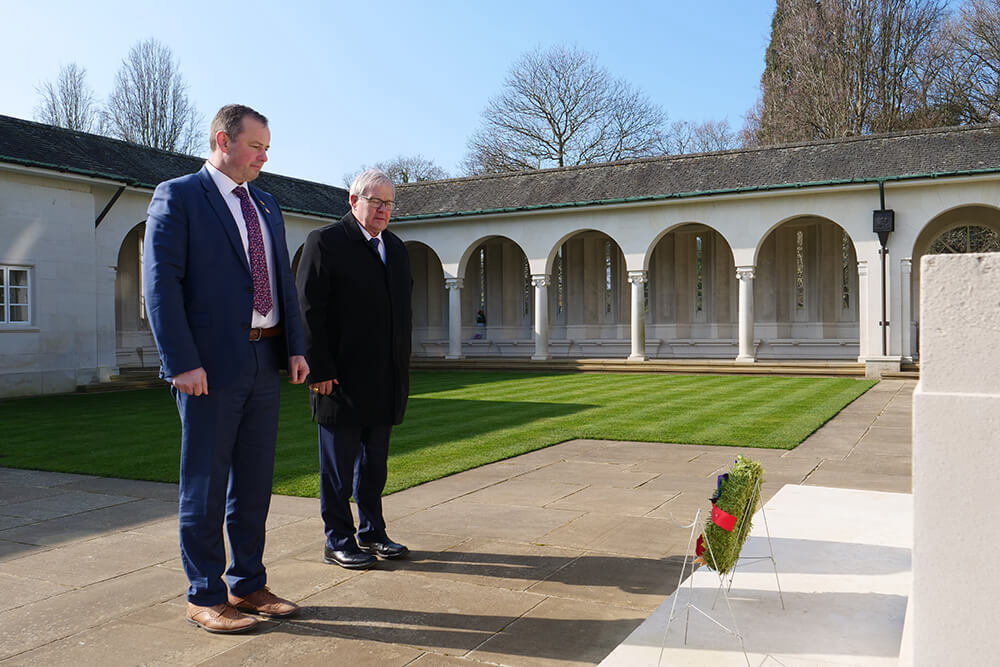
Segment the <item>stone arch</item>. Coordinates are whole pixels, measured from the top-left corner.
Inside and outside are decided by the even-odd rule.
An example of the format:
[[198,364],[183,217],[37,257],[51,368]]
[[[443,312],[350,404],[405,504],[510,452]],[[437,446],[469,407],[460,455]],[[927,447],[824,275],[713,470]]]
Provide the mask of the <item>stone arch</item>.
[[733,358],[736,354],[738,291],[732,248],[724,236],[715,229],[700,223],[687,223],[676,226],[659,236],[647,257],[647,310],[646,349],[661,357]]
[[462,337],[468,344],[467,355],[490,355],[529,354],[531,349],[534,298],[527,255],[519,244],[504,236],[488,236],[473,243],[464,255],[459,269],[464,277],[462,293]]
[[942,212],[930,220],[921,230],[915,239],[911,258],[910,307],[910,351],[904,350],[904,355],[914,359],[919,359],[920,266],[922,257],[926,254],[936,254],[974,252],[1000,252],[1000,209],[991,205],[971,204],[953,208]]
[[145,220],[133,227],[124,237],[120,245],[116,263],[115,286],[115,319],[117,362],[118,368],[158,367],[159,359],[146,315],[142,281],[142,248],[145,231]]
[[757,247],[754,284],[755,338],[759,343],[757,359],[853,359],[858,356],[860,332],[858,300],[858,275],[855,243],[843,227],[828,218],[811,215],[790,217],[772,228]]
[[435,251],[425,243],[409,240],[405,245],[408,251],[413,279],[413,290],[412,297],[413,319],[412,348],[415,356],[441,357],[448,351],[448,297],[442,263]]
[[292,277],[297,276],[298,267],[301,259],[302,251],[303,253],[304,243],[298,247],[293,256],[293,258],[290,267],[291,265]]
[[554,355],[621,357],[629,353],[630,298],[624,254],[615,239],[603,232],[588,229],[574,231],[561,239],[552,256],[550,275],[549,299],[550,347]]

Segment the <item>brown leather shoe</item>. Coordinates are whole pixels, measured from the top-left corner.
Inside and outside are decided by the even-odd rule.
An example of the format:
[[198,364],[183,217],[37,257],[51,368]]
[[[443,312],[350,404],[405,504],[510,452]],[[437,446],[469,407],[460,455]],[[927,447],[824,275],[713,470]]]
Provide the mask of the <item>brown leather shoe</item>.
[[247,631],[255,627],[259,621],[238,611],[227,603],[211,606],[199,606],[188,602],[186,621],[213,633],[238,633]]
[[299,606],[288,600],[275,596],[266,586],[244,597],[238,597],[229,593],[229,604],[241,612],[246,612],[274,618],[281,618],[291,616],[299,610]]

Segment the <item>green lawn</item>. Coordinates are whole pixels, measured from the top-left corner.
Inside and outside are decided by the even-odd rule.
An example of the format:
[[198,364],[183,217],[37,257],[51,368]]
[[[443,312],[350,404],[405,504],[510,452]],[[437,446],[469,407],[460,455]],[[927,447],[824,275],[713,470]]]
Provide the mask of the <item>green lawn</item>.
[[[780,448],[791,449],[875,383],[856,379],[718,376],[642,375],[419,371],[412,374],[411,396],[405,422],[393,431],[387,492],[397,491],[430,480],[574,438],[587,438]],[[0,466],[28,468],[116,477],[177,482],[180,422],[166,385],[162,388],[118,393],[70,395],[0,401]],[[274,490],[279,493],[318,497],[318,463],[316,426],[310,422],[306,388],[283,383]]]

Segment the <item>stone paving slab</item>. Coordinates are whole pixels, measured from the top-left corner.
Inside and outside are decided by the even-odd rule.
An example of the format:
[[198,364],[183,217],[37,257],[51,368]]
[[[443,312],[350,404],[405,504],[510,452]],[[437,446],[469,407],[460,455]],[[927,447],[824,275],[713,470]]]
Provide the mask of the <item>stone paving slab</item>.
[[515,591],[524,591],[538,583],[556,576],[558,572],[583,554],[582,549],[560,547],[549,544],[519,543],[481,538],[471,538],[438,553],[428,553],[405,564],[399,562],[393,564],[395,569],[428,577],[450,580]]
[[491,637],[468,655],[470,659],[496,664],[547,666],[590,665],[598,662],[618,644],[622,635],[629,633],[644,620],[644,615],[631,609],[609,606],[594,607],[590,602],[553,598],[549,598],[515,621],[501,632]]
[[[885,379],[792,451],[673,444],[574,440],[397,493],[383,499],[391,536],[411,546],[410,559],[381,562],[374,571],[350,571],[322,563],[323,534],[317,498],[273,497],[265,553],[271,588],[303,605],[303,612],[292,620],[264,622],[256,632],[236,637],[215,637],[184,623],[185,581],[177,548],[176,485],[0,468],[0,652],[0,664],[330,664],[447,666],[477,664],[524,665],[594,665],[602,659],[674,590],[690,530],[681,526],[707,507],[716,476],[741,452],[762,461],[765,468],[764,499],[772,497],[786,483],[904,492],[910,488],[909,416],[914,381]],[[787,655],[785,664],[796,664],[796,655]]]
[[136,499],[131,497],[82,492],[78,491],[63,491],[42,497],[20,502],[8,504],[0,507],[0,514],[37,520],[44,520],[78,514],[95,509],[132,502]]
[[[774,554],[781,592],[779,599],[775,568],[769,559],[739,564],[729,588],[729,604],[711,604],[719,592],[720,576],[704,567],[695,571],[651,616],[601,663],[603,667],[636,667],[660,665],[786,665],[791,658],[805,664],[893,665],[897,662],[911,578],[912,522],[912,495],[789,485],[780,490],[765,507],[771,539],[767,539],[760,511],[755,518],[753,530],[741,553],[745,556]],[[702,614],[707,614],[727,627],[739,629],[740,638],[721,629]],[[690,602],[703,612],[687,614],[684,606]],[[675,615],[667,628],[671,610]]]
[[97,509],[41,521],[36,521],[6,530],[0,530],[0,539],[43,546],[55,546],[107,532],[139,528],[146,523],[153,523],[169,518],[173,524],[173,535],[177,536],[177,501],[167,502],[156,499],[133,499],[129,502],[125,502]]

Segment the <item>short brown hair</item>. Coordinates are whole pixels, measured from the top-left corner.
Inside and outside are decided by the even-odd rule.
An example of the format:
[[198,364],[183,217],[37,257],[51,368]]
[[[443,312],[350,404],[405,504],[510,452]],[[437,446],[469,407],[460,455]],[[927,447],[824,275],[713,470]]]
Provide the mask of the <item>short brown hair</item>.
[[236,139],[242,128],[242,121],[244,117],[249,117],[267,126],[268,122],[266,117],[248,106],[237,104],[228,104],[219,110],[212,121],[209,138],[210,150],[216,150],[216,136],[219,131],[223,131],[232,139]]

